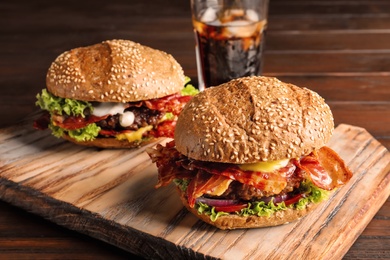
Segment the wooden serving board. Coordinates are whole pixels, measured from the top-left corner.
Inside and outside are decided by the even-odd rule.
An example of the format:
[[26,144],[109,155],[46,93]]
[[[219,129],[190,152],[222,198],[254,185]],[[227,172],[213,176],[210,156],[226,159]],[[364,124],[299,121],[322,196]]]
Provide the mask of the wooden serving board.
[[345,254],[390,194],[390,153],[364,129],[348,125],[338,125],[329,144],[346,162],[354,174],[350,182],[333,194],[330,200],[299,221],[277,227],[245,230],[222,231],[200,221],[182,206],[173,185],[155,190],[154,186],[157,182],[157,171],[143,148],[132,150],[109,150],[81,147],[54,137],[47,131],[37,131],[32,128],[32,120],[37,115],[33,115],[17,125],[0,130],[0,195],[1,199],[70,229],[75,230],[147,258],[160,259],[186,259],[191,258],[226,259],[339,259]]

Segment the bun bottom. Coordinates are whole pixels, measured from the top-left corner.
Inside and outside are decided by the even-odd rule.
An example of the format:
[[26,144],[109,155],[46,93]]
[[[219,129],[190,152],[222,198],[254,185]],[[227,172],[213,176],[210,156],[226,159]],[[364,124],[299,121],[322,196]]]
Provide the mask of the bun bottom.
[[228,215],[220,216],[213,222],[208,215],[204,214],[199,214],[195,208],[190,208],[183,192],[178,188],[177,189],[180,195],[181,200],[183,204],[188,210],[190,212],[203,221],[218,228],[223,230],[240,229],[258,228],[265,227],[276,226],[296,221],[305,216],[316,208],[322,203],[312,203],[308,204],[306,208],[301,210],[288,208],[288,209],[282,211],[278,211],[269,217],[265,216],[261,216],[251,215],[246,217],[237,215]]
[[136,148],[150,143],[156,140],[157,139],[152,138],[148,140],[140,142],[130,142],[126,140],[118,140],[115,138],[97,138],[91,141],[77,141],[69,136],[64,134],[61,138],[79,145],[91,147],[106,148]]

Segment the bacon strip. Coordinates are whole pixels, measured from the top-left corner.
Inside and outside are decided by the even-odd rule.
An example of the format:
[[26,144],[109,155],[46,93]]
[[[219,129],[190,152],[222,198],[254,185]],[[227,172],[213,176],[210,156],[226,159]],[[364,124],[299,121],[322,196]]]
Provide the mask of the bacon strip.
[[310,155],[303,158],[298,162],[297,166],[302,169],[309,174],[312,182],[317,186],[323,189],[327,190],[331,190],[335,188],[339,187],[345,184],[352,178],[352,174],[338,154],[329,147],[324,146],[318,150],[314,151]]
[[200,197],[204,194],[214,190],[215,189],[229,178],[219,175],[215,175],[207,173],[203,171],[198,171],[194,178],[192,179],[187,188],[187,194],[188,202],[190,207],[194,207],[196,199]]
[[153,110],[157,110],[163,112],[171,112],[175,115],[179,115],[185,105],[192,97],[193,96],[181,96],[179,92],[176,94],[170,95],[162,98],[143,101],[146,107]]
[[164,121],[159,124],[158,124],[156,128],[150,131],[150,135],[156,138],[161,137],[165,137],[174,138],[174,132],[176,124],[176,120],[166,120],[168,121]]
[[307,173],[307,177],[318,187],[327,190],[331,190],[347,183],[352,176],[352,174],[338,154],[328,147],[324,147],[298,160],[294,159],[285,167],[271,173],[246,171],[241,170],[237,165],[207,162],[192,160],[179,153],[175,147],[174,141],[172,141],[165,146],[157,145],[156,149],[151,149],[147,151],[152,160],[157,164],[159,180],[156,188],[167,185],[174,179],[188,179],[190,182],[187,188],[187,194],[189,205],[194,206],[196,198],[200,197],[204,194],[212,192],[219,185],[228,179],[251,185],[264,191],[268,191],[278,195],[286,186],[288,177],[291,177],[295,173],[297,168]]
[[211,173],[209,174],[217,175],[221,175],[240,182],[246,184],[253,186],[264,191],[271,192],[277,194],[281,192],[285,188],[287,184],[287,178],[293,174],[296,167],[292,164],[273,172],[262,172],[244,171],[240,169],[237,165],[227,164],[211,163],[196,161],[194,161],[190,164],[195,168]]
[[66,117],[59,115],[52,115],[52,120],[54,125],[58,126],[64,129],[70,130],[74,130],[79,129],[85,127],[90,124],[106,119],[109,115],[107,115],[99,117],[93,115],[87,116],[89,117],[76,116],[72,116]]
[[194,174],[193,172],[178,166],[180,164],[180,160],[184,157],[174,148],[174,141],[170,141],[172,142],[167,143],[165,147],[160,144],[157,144],[155,149],[147,149],[147,152],[152,160],[156,165],[158,169],[158,183],[154,186],[157,188],[170,184],[174,179],[178,178],[182,179],[193,178]]
[[274,172],[269,173],[259,172],[243,171],[235,165],[231,164],[221,164],[191,160],[179,153],[174,146],[174,140],[165,147],[157,144],[156,149],[151,149],[147,150],[149,155],[156,164],[158,168],[158,181],[156,188],[167,185],[175,179],[187,179],[191,180],[188,187],[187,194],[190,205],[199,197],[206,193],[210,193],[221,183],[229,179],[237,181],[254,186],[263,190],[278,194],[287,186],[287,178],[294,173],[296,166],[291,164]]

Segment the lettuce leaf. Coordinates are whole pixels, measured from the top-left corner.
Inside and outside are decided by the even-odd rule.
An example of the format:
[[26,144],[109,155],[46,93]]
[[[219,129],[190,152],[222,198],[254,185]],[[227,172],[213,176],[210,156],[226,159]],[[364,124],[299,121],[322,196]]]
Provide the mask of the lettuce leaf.
[[188,186],[190,182],[190,180],[186,179],[174,179],[173,182],[175,185],[179,187],[182,191],[186,191]]
[[267,203],[263,202],[265,201],[261,201],[259,202],[249,203],[247,207],[241,210],[240,215],[245,216],[254,215],[261,216],[265,216],[269,217],[277,211],[286,210],[287,208],[284,203],[284,202],[276,204],[276,205],[271,201]]
[[194,96],[199,93],[199,90],[195,88],[192,84],[190,84],[191,79],[190,78],[186,76],[185,79],[185,86],[181,91],[181,95],[184,96]]
[[225,215],[229,215],[230,214],[222,211],[218,211],[220,212],[215,211],[215,207],[211,207],[206,204],[200,202],[196,204],[196,208],[198,212],[199,215],[203,214],[203,213],[210,216],[210,218],[212,221],[216,221],[218,217]]
[[174,119],[175,117],[175,116],[172,112],[169,112],[165,113],[163,117],[160,121],[161,122],[168,120]]
[[92,123],[83,128],[78,129],[74,130],[67,130],[59,127],[52,124],[49,124],[49,128],[52,130],[52,134],[57,137],[59,138],[63,136],[64,134],[68,134],[71,137],[77,141],[91,141],[95,139],[98,135],[101,129],[101,128],[94,123]]
[[[73,99],[57,97],[47,91],[47,89],[43,89],[40,94],[37,94],[36,99],[37,97],[36,105],[40,107],[41,109],[46,110],[52,115],[55,114],[63,115],[64,114],[71,116],[80,116],[85,117],[84,111],[88,108],[91,112],[94,109],[91,103],[85,101],[81,101]],[[48,127],[52,130],[52,134],[57,137],[61,137],[66,134],[78,141],[89,141],[95,139],[98,135],[101,128],[96,125],[95,123],[87,125],[86,127],[74,130],[70,130],[64,129],[58,126],[53,125],[51,122]]]
[[87,125],[86,127],[74,130],[68,131],[68,134],[69,136],[77,141],[90,141],[96,138],[98,135],[101,129],[101,128],[94,123]]
[[300,188],[301,192],[310,195],[303,198],[302,198],[294,205],[295,207],[296,208],[301,210],[305,208],[308,203],[319,203],[329,198],[331,191],[324,190],[315,186],[312,182],[308,181],[305,181],[301,183]]
[[[267,203],[263,201],[260,201],[248,203],[248,206],[240,211],[235,213],[219,212],[215,211],[215,207],[212,207],[206,204],[200,202],[196,203],[195,207],[199,214],[204,214],[209,215],[211,220],[214,221],[219,217],[224,215],[235,214],[242,216],[246,216],[253,215],[270,217],[273,214],[278,211],[287,210],[285,209],[292,208],[302,210],[306,208],[307,204],[312,203],[318,203],[327,199],[331,191],[327,191],[319,188],[309,181],[305,181],[301,183],[300,188],[301,192],[307,194],[307,196],[300,199],[297,203],[287,206],[286,206],[284,202],[278,203],[276,204],[271,201]],[[177,185],[183,190],[185,190],[188,184],[188,181],[180,180],[177,179],[173,181]]]
[[67,115],[80,116],[85,117],[84,113],[85,109],[89,108],[92,112],[93,108],[91,103],[85,101],[81,101],[67,98],[63,98],[55,96],[48,92],[47,89],[43,89],[41,94],[37,94],[36,99],[37,97],[36,105],[40,107],[41,109],[46,110],[52,114],[57,114],[61,115],[64,113]]

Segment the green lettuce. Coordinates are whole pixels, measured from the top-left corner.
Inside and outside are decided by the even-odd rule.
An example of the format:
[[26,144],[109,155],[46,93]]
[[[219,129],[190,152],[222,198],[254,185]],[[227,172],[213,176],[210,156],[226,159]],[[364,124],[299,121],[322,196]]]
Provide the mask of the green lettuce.
[[187,179],[174,179],[173,182],[175,185],[179,187],[182,191],[186,191],[189,183],[190,181]]
[[90,124],[83,128],[68,131],[68,134],[69,136],[77,141],[90,141],[94,139],[99,133],[101,129],[101,128],[94,123],[92,124]]
[[41,109],[46,110],[52,114],[56,114],[63,115],[64,112],[67,115],[80,116],[85,117],[84,112],[87,107],[91,111],[94,109],[91,103],[84,101],[74,100],[76,99],[63,98],[55,96],[50,93],[44,88],[41,93],[36,96],[37,100],[35,104],[41,108]]
[[215,211],[215,207],[211,207],[206,204],[200,202],[195,205],[199,215],[204,214],[209,215],[211,220],[214,221],[215,221],[221,216],[225,215],[229,215],[229,213],[221,211]]
[[261,202],[248,203],[248,204],[247,208],[242,209],[240,213],[240,215],[245,216],[254,215],[261,216],[265,216],[269,217],[273,214],[278,211],[285,210],[287,209],[284,202],[275,204],[271,201],[267,203],[263,201],[259,201]]
[[[49,112],[51,116],[55,114],[57,115],[61,115],[65,114],[69,116],[78,116],[85,117],[84,111],[88,108],[91,112],[94,109],[91,103],[85,101],[81,101],[73,99],[57,97],[47,91],[47,89],[43,89],[40,94],[37,94],[36,99],[37,97],[36,105],[40,107],[40,108]],[[48,127],[52,130],[52,134],[57,137],[61,137],[65,134],[67,134],[74,139],[78,141],[89,141],[95,139],[98,135],[101,128],[94,123],[90,124],[83,128],[72,130],[64,129],[60,127],[55,125],[51,122]]]
[[160,122],[173,119],[175,118],[175,115],[171,112],[167,112],[163,117]]
[[323,201],[328,199],[331,192],[331,191],[324,190],[319,188],[309,181],[305,181],[301,183],[300,187],[301,193],[309,194],[310,195],[303,198],[302,198],[294,205],[295,207],[296,208],[301,210],[305,208],[308,203],[319,203]]
[[181,95],[184,96],[194,96],[199,93],[199,90],[195,88],[192,84],[190,84],[191,79],[190,78],[186,76],[185,79],[185,86],[181,91]]
[[50,125],[49,123],[49,127],[52,131],[52,134],[57,137],[62,137],[64,133],[68,134],[69,136],[79,142],[84,141],[89,141],[94,140],[99,133],[101,129],[101,128],[94,123],[90,124],[83,128],[72,130],[67,130],[60,127],[56,126],[51,123]]
[[[219,217],[224,215],[235,214],[242,216],[247,216],[252,215],[269,217],[273,214],[278,211],[282,211],[291,208],[301,210],[305,209],[309,203],[318,203],[325,200],[329,197],[330,192],[319,188],[309,181],[305,181],[301,183],[299,188],[301,193],[307,194],[296,203],[288,206],[286,206],[284,202],[278,203],[275,204],[273,201],[268,202],[260,201],[248,203],[248,206],[238,212],[233,213],[229,213],[220,211],[216,211],[215,208],[201,202],[197,202],[195,206],[199,214],[204,214],[209,215],[211,220],[214,221]],[[188,185],[188,180],[183,180],[175,179],[174,182],[181,190],[185,191]]]

